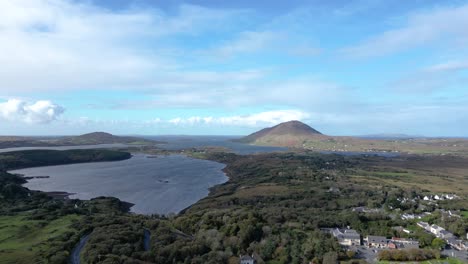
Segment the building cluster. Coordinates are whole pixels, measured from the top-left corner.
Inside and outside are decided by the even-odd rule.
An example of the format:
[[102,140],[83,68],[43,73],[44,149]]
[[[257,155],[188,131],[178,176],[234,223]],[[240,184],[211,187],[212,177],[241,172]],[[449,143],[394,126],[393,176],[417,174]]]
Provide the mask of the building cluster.
[[431,233],[437,237],[442,239],[446,241],[448,245],[449,245],[458,250],[468,250],[468,242],[461,239],[457,237],[453,234],[450,232],[439,226],[434,224],[430,225],[426,222],[418,222],[417,225],[422,228]]
[[368,248],[389,249],[402,249],[419,248],[419,242],[411,239],[409,239],[393,237],[390,239],[385,238],[387,237],[379,236],[368,236],[364,239],[364,243]]
[[340,245],[345,246],[354,246],[365,245],[369,248],[388,249],[398,249],[419,248],[419,242],[414,240],[394,237],[390,239],[380,236],[369,236],[365,237],[363,241],[361,241],[361,235],[356,231],[352,229],[327,228],[321,230],[331,233],[338,241]]
[[404,220],[423,219],[422,218],[426,216],[431,215],[431,213],[429,212],[425,212],[421,214],[413,214],[405,213],[401,215],[401,219]]
[[430,201],[447,200],[452,200],[459,199],[459,197],[457,195],[453,194],[443,194],[439,195],[435,194],[437,195],[428,195],[423,197],[423,200],[426,201]]

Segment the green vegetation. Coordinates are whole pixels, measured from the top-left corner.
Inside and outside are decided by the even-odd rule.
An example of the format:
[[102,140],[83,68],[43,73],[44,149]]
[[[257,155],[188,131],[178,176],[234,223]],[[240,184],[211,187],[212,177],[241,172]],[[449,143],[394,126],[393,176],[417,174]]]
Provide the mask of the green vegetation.
[[76,163],[110,161],[115,161],[128,159],[131,157],[131,153],[118,151],[101,149],[81,150],[77,149],[75,150],[66,150],[62,151],[52,150],[31,150],[0,153],[0,170],[9,170],[40,166],[58,165]]
[[461,213],[462,217],[467,218],[468,220],[468,211],[462,211]]
[[384,250],[379,252],[378,256],[379,260],[394,261],[421,261],[435,259],[440,259],[440,253],[438,250],[420,249],[411,249],[407,250]]
[[142,145],[148,144],[152,145],[159,142],[135,137],[120,136],[116,136],[108,133],[102,132],[94,132],[78,136],[66,137],[48,141],[53,144],[64,145],[83,145],[106,144],[114,144],[114,143]]
[[[209,195],[178,215],[164,216],[146,216],[127,213],[128,205],[114,198],[99,198],[88,201],[53,199],[39,192],[30,191],[22,187],[23,179],[5,172],[0,173],[0,254],[0,263],[6,263],[25,253],[26,259],[17,258],[17,263],[29,263],[28,259],[41,260],[45,263],[65,263],[73,247],[84,234],[91,234],[81,256],[84,263],[237,263],[239,254],[254,254],[259,263],[279,264],[284,263],[331,263],[337,260],[353,264],[354,255],[340,247],[334,237],[319,230],[325,227],[351,227],[364,235],[401,236],[416,239],[424,249],[419,251],[392,253],[384,259],[424,259],[439,258],[440,241],[416,227],[414,221],[405,221],[390,215],[405,212],[419,213],[423,210],[433,212],[426,220],[431,223],[437,223],[457,234],[463,234],[468,228],[468,220],[464,218],[442,218],[436,206],[427,204],[415,199],[422,195],[450,189],[462,198],[448,202],[440,202],[439,206],[447,210],[467,210],[468,183],[465,175],[468,171],[468,159],[460,157],[429,157],[404,156],[396,158],[368,157],[349,157],[306,152],[248,155],[243,156],[224,152],[191,150],[184,153],[194,157],[218,161],[227,165],[224,170],[231,179],[226,183],[212,188]],[[42,156],[28,153],[9,158],[9,166],[26,166],[43,162]],[[149,251],[144,250],[144,229],[151,231],[151,247]],[[379,209],[372,213],[354,212],[353,208],[362,206]],[[393,226],[403,226],[413,230],[413,234],[399,233]],[[59,158],[50,158],[47,162],[56,162]],[[408,202],[401,202],[404,197]],[[65,161],[84,159],[69,159]]]
[[441,155],[445,155],[450,154],[468,156],[468,140],[456,138],[425,138],[393,139],[367,139],[355,137],[343,137],[322,135],[317,131],[303,123],[296,121],[283,123],[271,128],[266,128],[238,140],[240,142],[258,145],[271,146],[278,146],[317,151],[358,152],[394,152],[414,154]]
[[[21,214],[10,216],[0,216],[0,263],[27,263],[37,256],[58,246],[48,241],[56,241],[68,239],[73,236],[74,230],[71,226],[80,220],[81,216],[71,214],[55,219],[51,221],[31,219],[28,214]],[[64,251],[62,255],[67,256],[68,252]]]
[[[416,263],[422,264],[464,264],[466,263],[458,259],[452,258],[445,258],[443,259],[435,259],[424,261],[418,262]],[[403,262],[399,261],[380,261],[377,263],[382,264],[400,264]],[[416,262],[407,262],[410,263],[414,263]]]
[[95,132],[77,136],[61,137],[40,138],[26,137],[0,136],[0,148],[27,147],[48,147],[61,146],[84,145],[109,144],[125,144],[143,146],[141,145],[152,146],[158,143],[165,143],[162,142],[146,139],[136,137],[118,136],[103,132]]

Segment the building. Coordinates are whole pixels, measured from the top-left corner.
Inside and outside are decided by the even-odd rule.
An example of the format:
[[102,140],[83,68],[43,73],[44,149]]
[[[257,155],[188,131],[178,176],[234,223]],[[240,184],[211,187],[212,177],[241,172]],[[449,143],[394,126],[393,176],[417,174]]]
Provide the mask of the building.
[[442,230],[439,232],[439,236],[437,236],[444,239],[448,239],[454,237],[454,235],[448,231],[444,230]]
[[430,225],[426,222],[421,222],[423,221],[419,222],[418,221],[417,225],[422,228],[428,231],[432,230],[431,229]]
[[368,248],[387,248],[388,246],[388,240],[386,237],[378,236],[367,236],[366,240]]
[[445,229],[437,225],[434,224],[430,226],[430,232],[437,236],[438,237],[442,236],[441,235],[441,231],[445,230]]
[[253,256],[244,255],[242,256],[241,254],[240,259],[240,264],[255,264],[256,262],[254,258],[253,257]]
[[394,226],[396,227],[392,227],[392,229],[397,231],[398,232],[403,232],[408,234],[413,233],[408,229],[407,229],[401,226]]
[[360,234],[356,231],[352,229],[340,229],[336,228],[331,230],[332,235],[337,238],[340,245],[347,246],[354,246],[361,245],[361,238]]
[[460,239],[454,238],[456,237],[452,237],[446,240],[449,245],[454,248],[461,251],[468,251],[468,242],[466,242]]
[[419,248],[419,242],[411,239],[407,239],[403,238],[392,237],[390,240],[389,244],[389,248],[391,248],[391,247],[390,243],[394,245],[396,249],[404,249]]

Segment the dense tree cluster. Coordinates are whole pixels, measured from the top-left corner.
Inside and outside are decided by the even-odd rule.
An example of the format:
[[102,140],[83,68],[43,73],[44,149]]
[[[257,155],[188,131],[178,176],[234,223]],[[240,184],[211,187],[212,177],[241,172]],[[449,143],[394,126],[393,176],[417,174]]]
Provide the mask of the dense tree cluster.
[[441,256],[439,250],[423,249],[410,249],[406,250],[384,250],[379,252],[378,256],[379,260],[394,261],[421,261],[433,259],[439,259]]

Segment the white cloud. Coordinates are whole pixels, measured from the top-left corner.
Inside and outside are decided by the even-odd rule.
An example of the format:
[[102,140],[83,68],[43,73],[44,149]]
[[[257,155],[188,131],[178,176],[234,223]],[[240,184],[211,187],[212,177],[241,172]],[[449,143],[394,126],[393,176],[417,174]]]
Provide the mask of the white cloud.
[[370,38],[357,45],[343,49],[342,52],[351,57],[369,57],[380,56],[416,47],[440,40],[447,42],[451,45],[462,44],[468,39],[468,5],[462,5],[464,6],[445,8],[439,8],[420,13],[413,14],[408,17],[406,25],[399,28],[388,30],[383,33]]
[[165,46],[161,38],[169,38],[176,35],[187,35],[192,36],[229,27],[227,20],[239,17],[247,11],[243,10],[218,10],[189,5],[181,5],[174,13],[169,14],[157,9],[132,9],[115,12],[92,5],[89,1],[79,2],[64,0],[19,0],[15,1],[0,1],[0,64],[9,66],[0,68],[0,92],[17,92],[44,91],[72,89],[145,89],[159,82],[164,72],[170,72],[179,68],[179,61],[172,56],[173,51]]
[[235,40],[230,40],[219,47],[215,49],[210,51],[210,53],[214,53],[217,57],[228,58],[232,56],[244,53],[249,53],[267,49],[275,45],[285,37],[281,34],[277,32],[267,31],[246,31],[240,33]]
[[388,85],[392,90],[402,92],[406,94],[410,93],[429,94],[446,90],[451,90],[464,89],[463,86],[466,82],[462,75],[463,71],[468,69],[468,62],[461,60],[452,60],[445,62],[436,64],[407,73],[396,80],[391,81]]
[[207,117],[195,116],[187,118],[175,118],[168,121],[170,123],[174,125],[209,125],[213,124],[217,125],[240,126],[249,126],[256,127],[268,125],[275,125],[279,123],[294,120],[304,120],[310,117],[308,113],[298,110],[276,110],[274,111],[268,111],[257,113],[245,115],[239,115],[219,117],[213,117],[209,116]]
[[44,101],[28,102],[16,99],[11,99],[5,102],[0,103],[0,117],[6,120],[11,121],[15,121],[24,122],[32,124],[44,124],[49,123],[57,119],[65,110],[64,108],[49,101]]
[[451,72],[463,70],[468,69],[468,62],[462,61],[451,61],[434,65],[433,65],[425,69],[425,71],[430,73],[447,72]]

